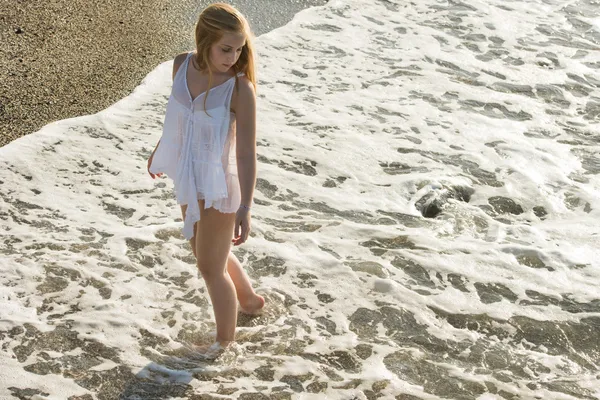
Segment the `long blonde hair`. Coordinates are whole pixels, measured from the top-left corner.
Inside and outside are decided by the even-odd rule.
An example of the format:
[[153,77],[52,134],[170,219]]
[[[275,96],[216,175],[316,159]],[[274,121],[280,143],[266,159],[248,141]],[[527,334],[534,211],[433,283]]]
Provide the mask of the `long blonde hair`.
[[194,60],[201,70],[208,70],[209,79],[208,82],[208,88],[204,100],[204,107],[206,112],[206,102],[212,82],[212,74],[209,64],[210,50],[213,45],[220,40],[225,32],[243,34],[246,39],[245,45],[243,46],[240,57],[232,67],[235,73],[236,84],[237,82],[237,74],[243,72],[256,89],[256,81],[254,57],[254,49],[252,41],[253,37],[250,27],[245,17],[236,9],[232,6],[224,3],[214,3],[205,8],[200,14],[195,29],[196,56]]

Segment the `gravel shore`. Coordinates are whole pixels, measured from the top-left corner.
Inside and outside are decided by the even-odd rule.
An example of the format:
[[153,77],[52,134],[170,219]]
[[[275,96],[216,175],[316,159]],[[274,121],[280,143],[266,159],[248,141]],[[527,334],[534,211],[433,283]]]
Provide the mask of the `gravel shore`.
[[[151,70],[159,64],[172,58],[180,52],[194,49],[193,30],[198,14],[211,1],[130,0],[126,1],[108,0],[49,0],[42,2],[32,2],[21,0],[0,0],[0,69],[3,75],[0,81],[0,147],[20,137],[38,130],[53,121],[94,113],[106,108],[131,92]],[[328,0],[240,0],[229,2],[246,15],[257,36],[285,24],[302,8],[325,4]]]

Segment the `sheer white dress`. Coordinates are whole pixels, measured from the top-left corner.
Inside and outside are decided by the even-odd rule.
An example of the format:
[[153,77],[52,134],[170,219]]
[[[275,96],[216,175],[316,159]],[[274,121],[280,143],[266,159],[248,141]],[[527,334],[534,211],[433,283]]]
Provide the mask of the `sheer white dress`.
[[[197,199],[205,199],[204,209],[212,207],[224,213],[232,213],[237,211],[241,202],[241,196],[237,169],[235,145],[235,114],[230,112],[230,103],[236,80],[235,76],[193,99],[188,88],[186,75],[190,58],[194,53],[190,52],[176,73],[166,109],[162,135],[150,167],[152,173],[164,173],[173,180],[175,194],[178,204],[187,205],[186,215],[183,230],[184,237],[189,240],[193,237],[194,223],[200,220],[200,211]],[[204,107],[204,99],[206,95],[206,113]]]

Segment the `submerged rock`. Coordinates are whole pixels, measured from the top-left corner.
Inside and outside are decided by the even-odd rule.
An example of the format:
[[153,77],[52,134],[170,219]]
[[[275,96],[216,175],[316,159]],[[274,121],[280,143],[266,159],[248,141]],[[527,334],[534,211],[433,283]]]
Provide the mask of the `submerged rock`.
[[434,218],[442,212],[444,206],[448,201],[450,199],[461,200],[459,201],[469,202],[471,197],[474,192],[474,189],[466,186],[446,186],[442,185],[436,187],[432,186],[432,190],[419,199],[415,204],[415,206],[425,218]]
[[523,208],[512,199],[500,196],[489,197],[488,201],[491,206],[495,212],[501,214],[508,213],[516,215],[522,214],[524,212]]

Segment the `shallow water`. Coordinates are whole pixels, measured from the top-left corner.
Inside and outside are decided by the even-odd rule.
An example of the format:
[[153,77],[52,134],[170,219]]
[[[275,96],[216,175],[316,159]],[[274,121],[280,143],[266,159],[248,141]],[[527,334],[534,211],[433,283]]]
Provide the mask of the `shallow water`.
[[182,225],[169,178],[152,181],[145,171],[146,159],[160,136],[170,84],[171,63],[160,64],[131,95],[99,114],[56,122],[0,149],[1,290],[0,333],[2,365],[0,396],[10,398],[89,399],[241,398],[414,399],[600,399],[600,298],[597,287],[600,276],[600,137],[598,126],[600,119],[600,4],[596,1],[439,1],[343,0],[300,12],[291,23],[257,39],[259,70],[259,168],[251,240],[234,251],[269,302],[262,317],[239,316],[238,344],[213,363],[197,360],[177,348],[188,342],[209,343],[215,328],[209,298],[180,229]]

